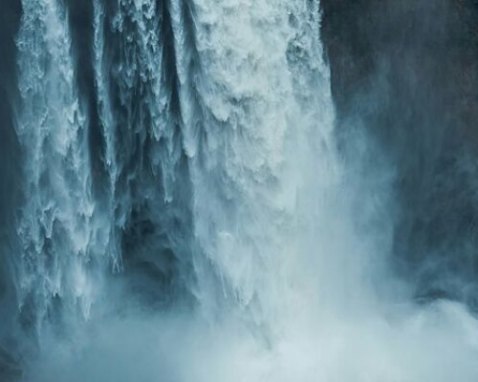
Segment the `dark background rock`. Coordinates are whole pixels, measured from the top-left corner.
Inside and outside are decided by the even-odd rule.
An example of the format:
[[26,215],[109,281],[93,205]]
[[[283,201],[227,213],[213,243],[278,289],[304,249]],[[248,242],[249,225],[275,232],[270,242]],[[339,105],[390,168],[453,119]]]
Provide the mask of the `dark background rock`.
[[347,137],[343,130],[364,127],[380,148],[383,157],[379,159],[392,164],[394,173],[393,189],[398,202],[393,241],[393,260],[396,272],[415,284],[417,296],[445,296],[461,299],[476,307],[478,276],[478,0],[322,0],[323,12],[323,37],[332,75],[332,87],[339,120],[339,136]]
[[19,27],[21,12],[21,3],[16,0],[1,0],[0,5],[0,153],[0,291],[0,381],[8,381],[20,375],[19,366],[12,354],[16,353],[17,346],[16,335],[18,327],[17,322],[18,317],[14,281],[14,269],[10,258],[16,253],[14,227],[15,214],[21,198],[21,193],[19,180],[21,176],[21,153],[14,127],[14,117],[13,104],[18,100],[17,86],[15,37]]

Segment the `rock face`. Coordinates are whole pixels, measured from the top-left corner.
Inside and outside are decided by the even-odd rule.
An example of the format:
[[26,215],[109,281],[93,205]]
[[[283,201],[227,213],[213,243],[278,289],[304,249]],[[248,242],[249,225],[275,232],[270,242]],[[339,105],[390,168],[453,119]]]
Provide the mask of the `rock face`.
[[18,328],[17,319],[17,306],[13,283],[12,265],[9,260],[14,245],[13,222],[15,218],[15,212],[20,200],[20,187],[19,180],[21,164],[21,156],[18,141],[14,131],[12,103],[17,99],[16,87],[15,36],[18,29],[21,12],[20,2],[15,0],[0,1],[0,51],[2,55],[0,62],[0,151],[1,155],[0,166],[0,381],[8,381],[20,376],[19,367],[11,355],[16,347],[15,335]]
[[476,277],[478,270],[478,127],[478,2],[474,0],[401,0],[323,0],[323,35],[331,68],[333,92],[343,133],[360,125],[373,137],[383,155],[381,159],[391,164],[394,172],[393,189],[399,202],[396,216],[392,251],[397,270],[416,282],[418,296],[446,295],[466,300],[474,306],[478,297]]
[[18,363],[12,356],[10,353],[1,347],[0,348],[0,380],[5,381],[14,381],[20,379],[22,375],[21,369]]

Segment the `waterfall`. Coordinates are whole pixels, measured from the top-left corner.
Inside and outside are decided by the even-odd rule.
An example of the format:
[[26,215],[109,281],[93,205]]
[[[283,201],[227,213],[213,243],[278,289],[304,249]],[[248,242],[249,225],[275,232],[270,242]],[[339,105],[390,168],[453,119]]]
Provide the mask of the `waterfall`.
[[[70,12],[76,1],[56,0],[22,0],[21,26],[16,38],[19,99],[15,106],[15,127],[23,158],[22,186],[23,200],[14,223],[19,246],[12,256],[21,330],[16,341],[29,343],[20,363],[27,382],[60,381],[300,381],[474,381],[478,375],[478,323],[465,306],[445,300],[421,307],[412,300],[406,285],[388,268],[393,222],[391,200],[393,182],[385,175],[389,168],[368,163],[362,154],[373,146],[357,126],[345,148],[338,145],[330,73],[321,38],[321,9],[319,0],[97,0],[83,4],[88,46],[75,45]],[[373,178],[384,179],[385,186],[377,190]]]
[[21,251],[18,256],[18,275],[17,284],[21,310],[25,310],[25,314],[35,316],[36,327],[47,321],[49,316],[55,321],[61,307],[88,317],[95,291],[95,276],[103,272],[106,256],[104,249],[108,226],[95,213],[96,206],[91,193],[90,155],[88,148],[88,118],[85,112],[85,107],[75,83],[75,68],[73,63],[71,41],[66,10],[59,2],[46,0],[24,2],[21,28],[17,40],[18,51],[19,87],[21,102],[16,129],[25,156],[24,175],[24,203],[18,223],[17,229],[21,244]]
[[[199,1],[191,5],[181,1],[173,1],[172,13],[179,82],[179,92],[185,151],[189,158],[193,193],[194,232],[199,252],[195,257],[201,301],[212,301],[217,292],[245,307],[256,304],[259,309],[273,300],[274,278],[287,257],[288,247],[298,219],[296,205],[304,175],[292,163],[299,165],[298,152],[312,153],[306,142],[325,147],[324,154],[317,162],[317,173],[324,177],[329,175],[320,167],[327,167],[333,114],[327,82],[327,70],[322,61],[320,42],[314,35],[319,25],[318,4],[306,2],[280,2],[258,6],[252,2],[227,1],[219,6],[206,1]],[[207,285],[216,276],[223,289],[218,291],[217,284]]]

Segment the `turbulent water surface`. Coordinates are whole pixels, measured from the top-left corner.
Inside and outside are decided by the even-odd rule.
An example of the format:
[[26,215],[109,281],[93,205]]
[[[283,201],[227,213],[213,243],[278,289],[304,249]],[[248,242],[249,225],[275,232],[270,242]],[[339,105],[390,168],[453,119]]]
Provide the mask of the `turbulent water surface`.
[[394,188],[397,169],[392,157],[384,156],[358,119],[350,122],[347,134],[338,134],[329,72],[321,37],[322,10],[318,0],[92,0],[87,2],[54,0],[22,0],[18,29],[13,36],[17,83],[9,95],[19,169],[11,181],[19,185],[11,219],[1,231],[3,287],[1,317],[0,366],[2,379],[34,382],[127,381],[335,381],[339,382],[430,381],[476,381],[478,377],[478,322],[465,304],[438,298],[416,299],[412,284],[392,268],[398,210]]

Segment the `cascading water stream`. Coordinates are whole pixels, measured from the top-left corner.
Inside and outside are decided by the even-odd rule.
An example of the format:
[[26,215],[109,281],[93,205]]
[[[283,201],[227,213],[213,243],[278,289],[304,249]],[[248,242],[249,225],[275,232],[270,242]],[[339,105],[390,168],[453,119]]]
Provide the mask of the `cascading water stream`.
[[[20,104],[17,109],[16,130],[24,155],[23,182],[24,202],[16,225],[21,247],[14,257],[21,320],[28,337],[37,339],[36,356],[23,362],[25,381],[244,381],[401,381],[448,380],[474,381],[478,373],[478,324],[461,305],[444,303],[421,309],[412,304],[402,291],[387,297],[374,288],[392,274],[385,270],[388,227],[392,224],[380,209],[387,201],[350,173],[363,170],[360,157],[351,169],[344,166],[336,146],[330,80],[320,37],[321,14],[318,0],[119,0],[111,1],[93,0],[90,14],[93,103],[78,87],[78,66],[70,32],[69,3],[61,0],[22,0],[23,14],[17,39]],[[372,230],[368,220],[384,219]],[[97,127],[97,141],[91,138]]]
[[88,134],[88,120],[75,83],[75,70],[72,59],[71,42],[66,11],[59,2],[46,0],[23,2],[22,24],[17,41],[20,77],[19,84],[22,103],[17,124],[17,132],[25,154],[24,177],[25,201],[18,224],[18,234],[22,247],[18,263],[19,267],[17,284],[21,310],[34,319],[38,327],[57,313],[58,303],[75,315],[79,307],[82,316],[88,316],[94,293],[95,285],[94,277],[104,271],[105,256],[104,251],[106,229],[95,214],[95,202],[92,197],[89,153],[87,144]]
[[[179,88],[186,154],[189,158],[194,200],[193,212],[196,238],[199,248],[195,264],[200,273],[198,277],[201,301],[207,304],[222,294],[241,308],[252,307],[248,312],[261,322],[282,303],[286,295],[288,268],[301,259],[301,250],[318,252],[318,248],[301,248],[297,238],[307,229],[311,235],[317,234],[311,226],[315,218],[323,221],[321,204],[337,178],[332,137],[333,115],[327,70],[323,60],[318,30],[320,25],[318,3],[305,1],[292,2],[282,1],[263,3],[227,1],[219,5],[204,1],[191,3],[172,1],[172,13],[179,81]],[[210,285],[216,274],[218,281]]]

